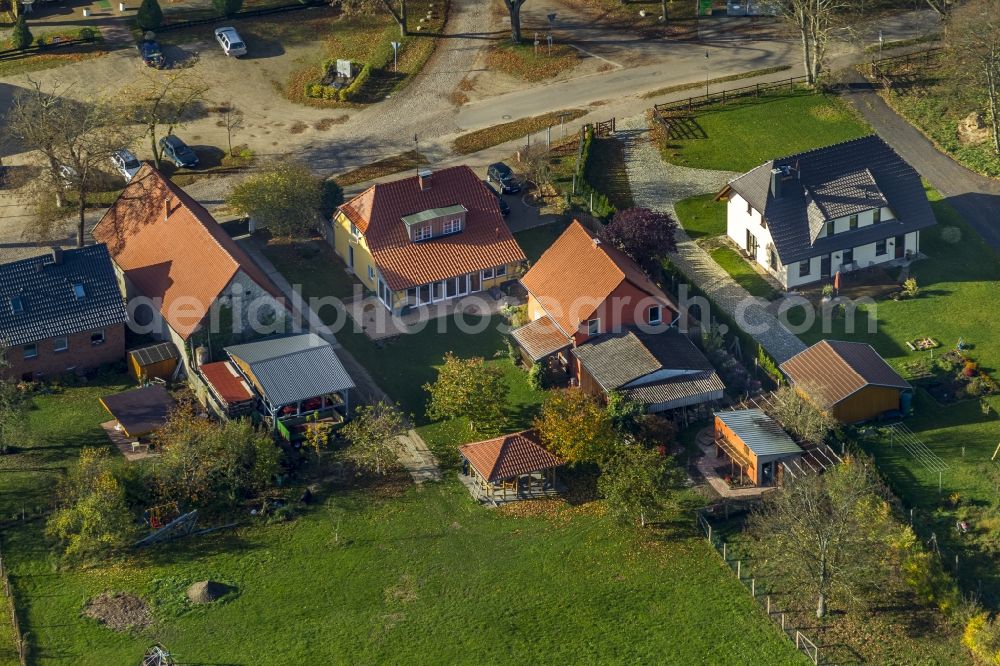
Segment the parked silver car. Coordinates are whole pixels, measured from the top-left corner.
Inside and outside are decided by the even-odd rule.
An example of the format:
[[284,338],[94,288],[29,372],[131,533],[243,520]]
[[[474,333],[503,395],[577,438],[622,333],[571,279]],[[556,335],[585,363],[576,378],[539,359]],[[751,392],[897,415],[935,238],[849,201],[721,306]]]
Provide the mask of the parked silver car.
[[247,54],[247,49],[245,44],[236,31],[234,27],[220,27],[215,30],[215,36],[220,45],[227,56],[238,57]]
[[130,182],[141,167],[141,163],[132,152],[126,149],[121,149],[113,153],[111,157],[111,161],[114,166],[116,171],[122,175],[126,182]]

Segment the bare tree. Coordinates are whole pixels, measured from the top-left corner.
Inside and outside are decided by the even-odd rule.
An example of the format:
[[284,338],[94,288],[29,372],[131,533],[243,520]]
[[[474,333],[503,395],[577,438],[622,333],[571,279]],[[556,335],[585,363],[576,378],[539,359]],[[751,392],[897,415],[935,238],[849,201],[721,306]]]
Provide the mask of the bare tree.
[[108,162],[112,153],[131,144],[133,137],[131,128],[109,101],[101,99],[88,103],[79,103],[64,97],[64,90],[45,91],[39,83],[32,81],[33,87],[16,98],[10,120],[12,131],[30,147],[41,152],[46,162],[45,179],[57,191],[57,205],[63,206],[66,191],[72,191],[77,199],[77,246],[82,247],[85,241],[85,214],[88,194],[94,191],[100,180],[99,166]]
[[123,101],[130,111],[129,116],[142,127],[142,132],[149,140],[155,166],[160,169],[163,149],[159,146],[159,136],[172,134],[173,130],[184,123],[203,104],[209,85],[186,69],[167,71],[148,70],[132,85],[123,90]]
[[803,53],[805,74],[810,84],[815,84],[823,73],[827,48],[832,31],[840,26],[850,5],[850,0],[784,0],[781,6],[782,14],[786,21],[794,26],[800,37]]
[[400,29],[400,34],[402,38],[408,34],[407,29],[407,9],[406,0],[398,0],[398,10],[394,6],[392,0],[380,0],[383,6],[392,16],[397,23]]
[[786,481],[785,488],[766,496],[764,501],[751,515],[749,528],[751,537],[748,544],[758,561],[758,571],[788,584],[790,593],[810,595],[815,601],[817,618],[825,617],[830,599],[863,603],[867,593],[885,574],[885,559],[896,528],[880,485],[866,465],[856,460],[849,460],[821,475],[802,476]]
[[228,151],[230,156],[233,156],[233,150],[232,141],[234,134],[244,129],[244,114],[242,110],[236,107],[229,101],[224,104],[221,111],[222,117],[219,121],[218,125],[225,128],[227,132]]
[[978,103],[985,101],[988,107],[994,150],[1000,156],[1000,0],[971,0],[953,10],[947,25],[943,44],[952,78],[964,95]]

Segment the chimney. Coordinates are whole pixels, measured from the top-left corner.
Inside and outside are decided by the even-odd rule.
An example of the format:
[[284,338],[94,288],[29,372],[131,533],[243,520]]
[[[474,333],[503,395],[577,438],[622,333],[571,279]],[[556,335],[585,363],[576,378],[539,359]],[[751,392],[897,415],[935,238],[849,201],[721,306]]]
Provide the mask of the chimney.
[[429,169],[423,169],[418,172],[418,179],[421,192],[422,191],[428,191],[431,187],[432,171]]
[[779,168],[774,168],[771,170],[770,189],[771,193],[774,198],[781,198],[782,194],[782,187],[781,183],[783,176],[783,171]]
[[51,247],[52,265],[61,265],[63,262],[63,248],[56,246]]
[[596,248],[601,244],[601,240],[597,237],[596,236],[592,238],[592,239],[594,247]]
[[171,204],[171,198],[169,195],[164,197],[163,203],[164,213],[164,222],[168,219],[169,215],[172,211]]

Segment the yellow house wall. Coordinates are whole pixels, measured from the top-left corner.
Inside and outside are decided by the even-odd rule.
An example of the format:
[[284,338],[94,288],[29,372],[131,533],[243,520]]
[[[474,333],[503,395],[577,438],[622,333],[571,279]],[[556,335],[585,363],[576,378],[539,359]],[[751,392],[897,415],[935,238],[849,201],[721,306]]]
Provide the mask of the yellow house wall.
[[[334,234],[334,250],[343,260],[345,264],[349,266],[349,247],[354,247],[354,274],[363,284],[373,291],[378,287],[376,282],[378,270],[363,235],[355,240],[350,233],[351,223],[342,212],[338,212],[333,224]],[[376,277],[376,279],[369,278],[369,266]]]

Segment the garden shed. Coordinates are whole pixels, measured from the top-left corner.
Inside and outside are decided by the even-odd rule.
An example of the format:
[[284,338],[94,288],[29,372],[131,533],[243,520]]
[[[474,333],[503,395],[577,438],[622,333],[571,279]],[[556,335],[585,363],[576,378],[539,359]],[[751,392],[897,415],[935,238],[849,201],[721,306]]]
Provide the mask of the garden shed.
[[797,391],[819,408],[843,423],[854,423],[878,418],[887,413],[903,412],[913,388],[867,343],[824,340],[815,344],[781,364],[780,368]]
[[231,418],[251,414],[254,408],[255,396],[247,382],[231,361],[220,361],[201,365],[197,370],[205,382],[208,398],[209,406],[221,416],[227,418]]
[[164,386],[159,384],[154,384],[130,390],[100,398],[101,403],[114,419],[100,425],[112,443],[128,461],[139,460],[155,454],[148,438],[165,424],[175,404],[174,400]]
[[319,422],[341,425],[349,415],[350,393],[356,386],[329,343],[315,333],[302,334],[269,338],[224,348],[232,364],[253,391],[258,410],[282,437],[290,441],[303,439],[307,424]]
[[162,342],[128,351],[128,365],[130,375],[139,382],[144,382],[155,378],[167,380],[172,377],[178,365],[180,356],[177,348],[172,342]]
[[781,486],[782,474],[781,463],[801,457],[804,452],[782,428],[761,409],[744,409],[715,413],[715,442],[718,457],[725,455],[730,458],[734,478],[738,474],[741,479],[745,477],[755,486]]

